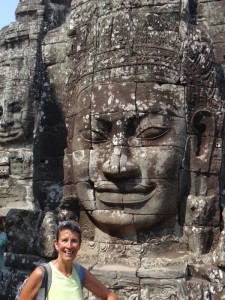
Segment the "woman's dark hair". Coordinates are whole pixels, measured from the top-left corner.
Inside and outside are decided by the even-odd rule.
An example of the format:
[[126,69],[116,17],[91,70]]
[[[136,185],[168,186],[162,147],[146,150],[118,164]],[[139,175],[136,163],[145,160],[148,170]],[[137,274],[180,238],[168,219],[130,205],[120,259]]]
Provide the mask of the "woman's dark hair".
[[59,238],[59,235],[61,231],[66,230],[68,230],[66,229],[73,231],[71,232],[75,232],[78,233],[79,237],[79,242],[81,242],[81,231],[80,227],[78,223],[74,221],[66,220],[68,221],[64,221],[59,223],[56,235],[56,239],[58,242]]

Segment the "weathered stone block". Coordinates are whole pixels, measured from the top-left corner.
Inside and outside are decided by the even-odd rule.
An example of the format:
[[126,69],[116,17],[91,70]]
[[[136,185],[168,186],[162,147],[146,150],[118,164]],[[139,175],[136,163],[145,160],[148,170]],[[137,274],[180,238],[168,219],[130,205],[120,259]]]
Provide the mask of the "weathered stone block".
[[173,299],[180,300],[178,299],[187,300],[189,299],[187,295],[185,284],[185,281],[180,279],[176,280],[172,279],[171,280],[161,279],[142,279],[141,282],[141,300],[147,299],[152,300],[160,299],[159,300]]
[[9,176],[10,172],[10,170],[9,166],[7,166],[1,165],[0,168],[0,177],[5,177]]
[[40,181],[35,181],[33,184],[34,201],[35,203],[41,210],[46,211],[50,210],[50,211],[54,210],[58,207],[63,196],[63,182],[61,181],[48,181],[42,180]]
[[217,266],[202,264],[193,264],[189,266],[189,271],[191,276],[195,278],[200,278],[204,280],[208,280],[209,282],[216,283],[220,283],[222,287],[223,286],[225,282],[225,279],[224,274],[221,269],[220,270]]
[[[72,158],[73,177],[73,181],[75,184],[81,182],[79,181],[84,181],[84,182],[89,180],[89,166],[93,161],[91,160],[90,162],[90,152],[87,150],[77,150],[79,151],[74,151],[73,150],[71,160]],[[79,172],[77,171],[78,169],[79,166]]]
[[41,263],[43,263],[47,260],[42,257],[29,254],[20,254],[11,252],[7,252],[5,256],[5,267],[9,268],[13,268],[25,271],[26,273],[27,274],[32,271],[35,267]]
[[190,250],[194,252],[199,254],[203,254],[209,252],[212,246],[213,240],[214,238],[218,236],[219,227],[218,229],[211,227],[205,227],[207,226],[199,227],[195,226],[189,227],[185,226],[184,229],[184,233],[188,238],[189,246]]
[[184,223],[185,225],[208,226],[218,226],[220,223],[220,219],[219,200],[217,197],[211,196],[197,196],[189,195],[187,199],[186,206],[186,210]]
[[74,178],[73,171],[72,159],[72,155],[68,154],[65,154],[64,157],[64,185],[70,184],[73,183]]
[[173,279],[186,278],[187,274],[187,266],[185,265],[178,265],[180,266],[173,265],[175,266],[171,266],[146,269],[142,268],[138,269],[137,276],[141,278],[164,279]]
[[128,285],[132,286],[136,286],[139,285],[139,280],[136,276],[137,269],[128,266],[128,267],[120,265],[112,264],[114,265],[106,265],[102,266],[100,265],[96,265],[92,270],[93,274],[94,274],[103,282],[108,286],[112,288],[114,287]]
[[[204,1],[201,1],[197,8],[197,10],[198,14],[204,17],[207,22],[210,29],[213,28],[214,28],[215,25],[225,23],[224,20],[224,16],[223,12],[225,8],[225,6],[224,1],[216,2],[217,1],[212,2],[208,2],[200,3]],[[214,37],[214,35],[212,32],[211,36]]]

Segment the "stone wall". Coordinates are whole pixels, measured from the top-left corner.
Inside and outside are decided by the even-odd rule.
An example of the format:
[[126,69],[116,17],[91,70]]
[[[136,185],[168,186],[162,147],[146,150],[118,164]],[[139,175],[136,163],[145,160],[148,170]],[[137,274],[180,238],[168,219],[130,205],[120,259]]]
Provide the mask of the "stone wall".
[[66,143],[66,131],[59,102],[55,95],[45,71],[46,67],[42,57],[42,41],[48,30],[58,26],[64,21],[67,13],[66,5],[60,6],[51,2],[35,1],[21,1],[17,7],[16,14],[17,21],[2,29],[0,33],[1,47],[1,59],[0,63],[1,73],[1,133],[0,143],[1,159],[0,163],[1,169],[0,174],[1,178],[0,211],[2,215],[6,215],[10,208],[52,210],[56,208],[62,195],[63,165],[63,156]]
[[[223,299],[225,294],[224,286],[225,244],[223,225],[224,187],[223,149],[224,85],[224,1],[173,1],[127,0],[121,1],[85,0],[20,0],[16,13],[16,22],[0,30],[0,90],[1,94],[0,121],[0,213],[6,215],[6,224],[9,243],[4,272],[4,280],[0,285],[1,299],[14,299],[15,290],[24,277],[38,264],[56,256],[52,245],[59,212],[64,218],[76,218],[81,223],[83,241],[78,260],[118,294],[120,299]],[[96,299],[85,290],[85,299]]]

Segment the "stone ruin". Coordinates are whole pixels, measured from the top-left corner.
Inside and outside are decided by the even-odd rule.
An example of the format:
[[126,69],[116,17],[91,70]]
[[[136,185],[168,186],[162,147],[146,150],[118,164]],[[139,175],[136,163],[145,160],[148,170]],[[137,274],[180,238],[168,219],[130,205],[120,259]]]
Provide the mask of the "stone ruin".
[[[224,194],[223,129],[225,89],[224,85],[225,53],[225,1],[129,0],[20,0],[16,13],[16,21],[0,31],[0,215],[6,215],[6,227],[9,240],[4,271],[4,281],[0,283],[0,299],[14,300],[16,288],[36,265],[56,256],[52,244],[57,222],[62,219],[74,219],[80,222],[82,230],[82,247],[77,259],[102,281],[117,292],[120,298],[125,300],[168,299],[225,299],[225,267]],[[85,299],[96,299],[91,295],[85,291]]]

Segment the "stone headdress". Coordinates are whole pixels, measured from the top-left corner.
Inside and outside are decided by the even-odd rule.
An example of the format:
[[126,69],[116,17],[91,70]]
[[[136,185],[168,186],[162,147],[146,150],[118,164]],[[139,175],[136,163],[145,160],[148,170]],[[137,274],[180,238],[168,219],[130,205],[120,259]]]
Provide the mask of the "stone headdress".
[[86,2],[80,0],[72,2],[73,6],[70,24],[70,35],[73,40],[70,57],[73,62],[73,67],[68,87],[73,99],[75,90],[76,97],[82,89],[95,83],[106,82],[147,81],[163,83],[181,84],[191,86],[187,91],[186,97],[188,108],[192,116],[198,108],[207,108],[216,112],[221,111],[221,102],[218,96],[214,68],[214,57],[211,43],[209,38],[194,26],[188,26],[187,2],[177,2],[169,6],[153,5],[150,0],[122,1],[99,1],[94,0]]

